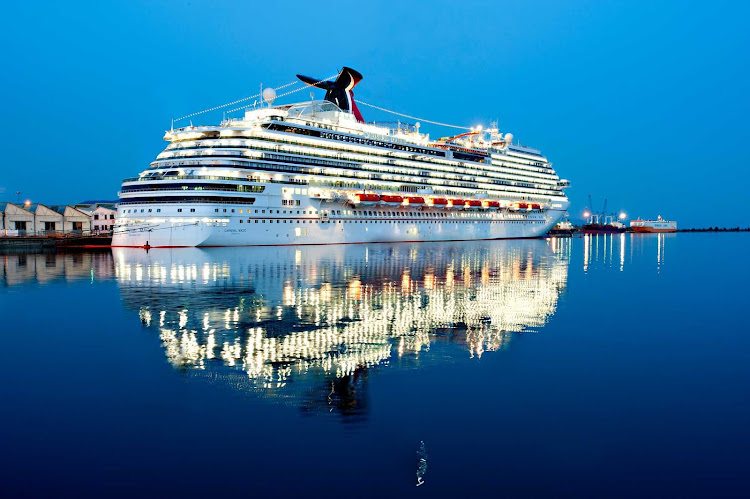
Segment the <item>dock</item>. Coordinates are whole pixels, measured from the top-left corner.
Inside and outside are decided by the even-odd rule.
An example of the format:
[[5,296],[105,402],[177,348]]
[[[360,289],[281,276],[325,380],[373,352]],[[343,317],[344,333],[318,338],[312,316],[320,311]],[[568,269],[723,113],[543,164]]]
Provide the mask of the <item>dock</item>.
[[64,237],[44,236],[26,236],[0,237],[0,251],[11,250],[39,250],[59,248],[110,248],[112,237],[111,235],[73,235]]

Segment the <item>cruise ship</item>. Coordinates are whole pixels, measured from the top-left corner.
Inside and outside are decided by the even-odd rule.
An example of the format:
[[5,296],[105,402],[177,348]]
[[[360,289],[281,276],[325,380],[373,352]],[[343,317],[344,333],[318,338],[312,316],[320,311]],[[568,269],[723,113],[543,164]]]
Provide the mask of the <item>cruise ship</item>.
[[448,241],[538,237],[550,230],[570,206],[564,190],[570,183],[559,178],[551,164],[539,150],[514,143],[512,133],[502,134],[496,126],[471,128],[455,136],[433,139],[421,131],[420,124],[364,122],[352,90],[362,79],[362,74],[345,66],[334,80],[297,77],[311,88],[326,90],[324,99],[274,106],[275,90],[268,88],[261,93],[265,104],[245,109],[242,117],[225,119],[215,126],[191,126],[169,129],[163,138],[170,143],[142,173],[123,181],[112,245],[122,247],[188,247]]

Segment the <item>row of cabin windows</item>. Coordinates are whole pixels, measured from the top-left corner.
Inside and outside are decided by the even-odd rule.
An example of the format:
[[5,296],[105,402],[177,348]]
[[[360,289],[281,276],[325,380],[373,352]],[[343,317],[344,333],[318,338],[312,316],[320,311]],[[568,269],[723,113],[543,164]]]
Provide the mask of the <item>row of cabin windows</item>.
[[[129,209],[121,211],[123,214],[136,213],[138,213],[139,211],[138,209]],[[140,208],[140,213],[145,213],[143,212],[152,213],[154,210],[152,209],[141,209]],[[188,210],[192,213],[193,213],[197,210],[195,208],[191,208]],[[177,211],[179,213],[183,212],[183,208],[178,208]],[[157,208],[155,211],[156,213],[160,213],[161,209]],[[109,218],[114,219],[114,215]]]
[[[137,209],[127,209],[122,211],[122,214],[137,213],[139,212],[139,210]],[[158,213],[161,212],[161,209],[154,210]],[[140,209],[140,214],[141,213],[144,213],[144,209]],[[148,209],[147,212],[150,213],[152,212],[152,209]],[[178,209],[178,212],[182,211],[182,209]]]
[[[115,215],[114,214],[110,214],[108,217],[105,213],[102,217],[103,220],[109,219],[113,220],[115,219]],[[94,214],[93,217],[94,220],[99,220],[99,214]]]
[[[413,217],[428,218],[447,218],[474,217],[485,215],[484,213],[472,213],[460,212],[462,213],[426,212],[372,211],[363,211],[355,210],[349,213],[350,216],[371,216],[400,217],[409,218]],[[235,209],[228,209],[224,208],[221,212],[228,213],[235,213]],[[342,215],[341,210],[332,210],[330,214],[337,215]],[[253,212],[263,214],[267,213],[265,209],[261,210],[257,209]],[[297,210],[296,214],[308,215],[308,211],[303,211]],[[137,213],[139,210],[124,210],[123,213]],[[276,210],[277,215],[280,213],[287,214],[287,210]],[[316,211],[310,210],[309,215],[317,215]],[[190,207],[189,211],[193,213],[197,210]],[[238,213],[243,213],[244,209],[238,209]],[[180,213],[184,210],[180,208],[176,211]],[[273,214],[274,210],[268,210],[269,214]],[[220,209],[216,208],[214,212],[219,213]],[[151,213],[153,209],[147,209],[147,212]],[[289,214],[293,214],[293,210],[289,210]],[[144,214],[144,208],[139,211]],[[161,212],[161,209],[156,209],[156,212]],[[45,229],[49,231],[55,229]],[[344,215],[348,215],[345,211]]]
[[[156,159],[177,159],[189,157],[213,155],[213,151],[220,149],[251,149],[277,152],[276,143],[282,143],[302,147],[312,147],[294,142],[274,138],[273,144],[262,146],[255,144],[251,146],[240,144],[215,144],[209,147],[203,144],[193,143],[189,146],[173,147],[174,143],[169,145],[165,151],[158,155]],[[505,168],[515,168],[523,172],[540,173],[544,175],[554,175],[552,167],[536,163],[524,163],[529,159],[510,156],[507,160],[494,159],[503,164],[490,163],[494,166],[499,166]],[[321,147],[317,144],[316,149],[326,149],[347,154],[355,154],[387,159],[391,161],[413,161],[413,158],[390,157],[386,154],[379,154],[367,151],[356,151],[342,150],[338,148]],[[439,161],[435,162],[429,160],[424,164],[431,164],[441,167],[440,171],[448,171],[444,168],[455,168],[476,169],[478,165],[461,163],[457,164],[446,164]],[[287,153],[314,158],[319,161],[321,157],[313,153],[302,151],[289,152],[281,151]],[[242,156],[243,152],[220,151],[223,155]],[[200,154],[186,154],[181,151],[196,150]],[[510,159],[521,159],[522,163],[516,163]],[[267,141],[263,138],[256,138],[256,140]],[[484,158],[477,163],[485,163]],[[530,169],[521,167],[538,167]],[[330,164],[321,162],[316,164]],[[173,150],[179,149],[180,153]],[[327,158],[321,161],[329,161]],[[486,170],[501,173],[494,170]]]
[[[429,218],[449,218],[474,217],[488,215],[484,213],[453,212],[449,213],[441,212],[414,212],[392,211],[383,211],[355,210],[347,212],[349,216],[364,216],[401,217],[408,218],[412,217]],[[224,213],[235,213],[236,209],[230,209],[224,208],[220,210]],[[331,215],[342,215],[342,210],[331,210]],[[128,210],[123,210],[123,213],[137,213],[138,209],[130,209]],[[266,209],[255,209],[254,213],[266,214]],[[296,214],[308,215],[308,211],[304,210],[297,210]],[[309,215],[317,215],[316,211],[310,210]],[[281,211],[286,214],[287,210],[275,210],[278,215]],[[196,212],[195,207],[188,210],[192,213]],[[237,209],[240,214],[244,213],[244,209]],[[180,214],[184,210],[180,208],[176,211]],[[220,209],[215,207],[215,213],[219,213]],[[147,209],[147,213],[151,213],[153,209]],[[273,214],[274,210],[268,210],[269,214]],[[140,213],[144,213],[144,209],[140,209]],[[161,209],[156,209],[157,213],[161,212]],[[293,210],[289,210],[289,214],[293,214]],[[250,209],[246,211],[250,214]],[[348,215],[345,210],[344,215]],[[45,229],[49,231],[55,229]]]
[[[379,151],[359,150],[354,151],[347,148],[333,147],[323,143],[311,147],[349,153],[362,154],[367,156],[384,157],[388,155]],[[538,167],[537,172],[542,173],[547,173],[552,170],[551,166],[542,163],[538,161],[515,155],[509,155],[507,162],[511,162],[510,159],[518,159],[522,161],[529,161],[529,163],[521,163],[521,165],[526,166]],[[198,142],[191,141],[187,143],[173,142],[166,149],[166,151],[177,149],[205,149],[207,146]],[[271,139],[264,137],[253,137],[254,140],[259,141],[270,142],[274,144],[279,143],[289,144],[295,146],[311,146],[294,141],[285,139],[278,137]],[[224,148],[245,148],[249,146],[241,144],[233,144],[213,143],[210,147],[211,149]],[[254,145],[255,149],[274,150],[271,145],[266,147]],[[535,156],[542,157],[541,154],[523,151],[518,152]],[[439,161],[435,163],[445,166],[456,166],[454,165],[446,165]],[[407,152],[415,152],[419,153],[420,151],[415,150]],[[464,165],[464,167],[471,167],[474,165]],[[434,155],[434,152],[429,152],[430,155]],[[390,148],[393,144],[388,145]],[[511,168],[514,166],[507,166]]]
[[[303,154],[296,156],[287,155],[295,153],[282,154],[264,153],[262,159],[316,166],[330,166],[341,169],[365,173],[366,176],[389,174],[436,178],[445,180],[447,185],[463,185],[456,182],[473,182],[494,183],[500,185],[515,185],[514,182],[523,182],[516,179],[504,177],[505,180],[499,180],[489,172],[498,175],[508,174],[523,175],[524,170],[519,169],[518,173],[499,172],[494,170],[467,172],[455,172],[443,169],[433,170],[403,171],[403,167],[413,170],[417,170],[417,166],[400,167],[393,164],[385,164],[379,165],[379,169],[375,171],[369,170],[362,170],[362,163],[354,162],[348,162],[340,160],[322,159]],[[242,152],[222,151],[218,154],[214,154],[212,149],[210,156],[215,158],[228,157],[246,157]],[[304,168],[292,166],[280,170],[304,173],[315,173],[321,175],[329,175],[324,172],[313,172],[311,168]],[[196,154],[184,155],[177,159],[184,159],[209,156],[206,152],[200,154],[196,150]],[[341,173],[336,176],[347,176],[360,177],[363,175]],[[477,177],[483,177],[490,180],[477,180]],[[160,168],[159,163],[151,168]],[[530,176],[536,179],[542,179],[547,178]],[[164,157],[158,159],[170,159]]]
[[[522,221],[500,220],[455,220],[453,221],[446,221],[446,223],[524,223],[544,223],[544,220],[528,220]],[[248,219],[247,221],[248,225],[252,221],[257,224],[260,223],[274,223],[305,224],[309,222],[306,220],[282,219],[260,219]],[[352,223],[367,224],[372,223],[376,224],[395,223],[399,223],[396,221],[380,221],[376,220],[372,221],[354,220],[333,220],[328,223]],[[421,221],[421,223],[440,223],[440,221],[434,220],[429,220],[425,221]],[[309,223],[319,223],[318,220],[310,220]],[[240,219],[238,223],[244,223],[244,219]]]
[[[288,165],[282,165],[271,163],[262,163],[246,161],[226,161],[219,165],[204,165],[200,163],[195,164],[204,168],[237,168],[278,171],[288,173],[303,173],[327,177],[337,177],[344,176],[352,178],[363,178],[373,180],[381,179],[384,174],[369,172],[363,172],[358,165],[351,167],[337,166],[344,170],[334,174],[323,171],[316,171],[312,168],[305,168]],[[542,185],[538,187],[531,187],[514,184],[521,181],[499,181],[485,182],[503,186],[500,192],[527,195],[536,194],[513,189],[512,187],[518,187],[539,190],[548,195],[562,195],[562,191],[555,185]],[[475,189],[476,185],[471,183],[446,180],[442,186],[433,186],[436,194],[457,195],[467,195],[445,187],[461,187]],[[317,179],[310,182],[311,184],[338,187],[357,187],[361,184],[342,181],[329,182]],[[405,192],[417,192],[418,188],[426,188],[426,184],[419,182],[415,185],[400,185],[396,191]],[[290,179],[285,182],[306,184],[306,181]],[[155,163],[150,168],[164,168],[165,164]],[[248,181],[259,181],[261,180],[248,177]],[[410,182],[410,180],[401,180],[401,182]],[[186,162],[181,164],[193,164]]]

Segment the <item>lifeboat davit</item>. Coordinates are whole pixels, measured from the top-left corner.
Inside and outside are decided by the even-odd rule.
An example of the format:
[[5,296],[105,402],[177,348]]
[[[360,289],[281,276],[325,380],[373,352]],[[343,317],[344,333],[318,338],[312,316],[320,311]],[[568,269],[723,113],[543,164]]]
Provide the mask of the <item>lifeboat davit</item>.
[[477,210],[481,208],[482,206],[482,202],[478,200],[467,200],[465,203],[465,209],[472,210]]
[[392,195],[381,195],[380,200],[381,204],[388,206],[397,206],[401,205],[404,199],[402,196]]
[[403,201],[403,205],[405,206],[416,205],[424,205],[426,200],[422,197],[406,197]]
[[378,194],[357,193],[354,197],[354,203],[358,205],[373,205],[379,202],[381,198]]
[[483,201],[482,203],[482,207],[486,209],[494,210],[498,210],[500,207],[500,203],[497,201]]
[[461,199],[450,199],[448,203],[447,208],[450,208],[461,209],[464,207],[465,201]]
[[448,200],[444,198],[431,198],[427,200],[427,205],[434,208],[448,208]]

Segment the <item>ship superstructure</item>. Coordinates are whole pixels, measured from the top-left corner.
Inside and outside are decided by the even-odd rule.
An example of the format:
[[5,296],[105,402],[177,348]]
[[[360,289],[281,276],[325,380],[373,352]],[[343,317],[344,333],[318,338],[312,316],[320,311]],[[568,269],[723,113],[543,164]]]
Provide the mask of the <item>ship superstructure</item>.
[[362,79],[360,73],[345,67],[334,82],[298,76],[305,83],[327,90],[325,100],[247,109],[240,119],[227,119],[216,126],[192,126],[168,130],[164,137],[170,144],[138,177],[124,179],[112,245],[143,247],[267,245],[492,239],[534,237],[544,234],[565,213],[569,203],[563,191],[569,182],[560,179],[540,150],[514,144],[512,134],[501,134],[496,127],[476,128],[460,135],[433,140],[418,125],[365,123],[353,98],[352,88]]

